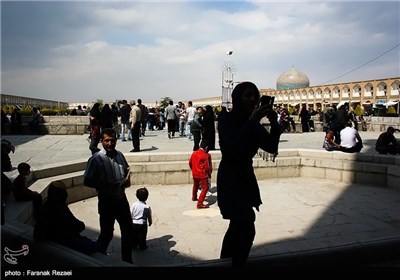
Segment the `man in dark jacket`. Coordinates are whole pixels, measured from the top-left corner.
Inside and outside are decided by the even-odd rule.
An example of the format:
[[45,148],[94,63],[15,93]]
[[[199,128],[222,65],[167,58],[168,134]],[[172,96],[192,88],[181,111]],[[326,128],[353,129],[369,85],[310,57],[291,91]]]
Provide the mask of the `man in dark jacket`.
[[347,103],[338,107],[336,111],[334,111],[332,118],[333,123],[333,127],[335,134],[335,142],[338,144],[342,143],[341,142],[341,138],[340,134],[341,130],[345,128],[347,123],[349,120],[348,112],[347,107]]
[[90,157],[84,173],[84,185],[96,189],[98,194],[98,209],[100,224],[100,234],[97,241],[101,248],[101,252],[105,253],[114,235],[114,226],[116,220],[118,222],[121,234],[121,252],[122,260],[129,263],[133,263],[132,257],[133,243],[133,227],[129,203],[125,191],[126,188],[130,186],[130,175],[129,166],[123,153],[115,149],[117,140],[115,131],[110,128],[102,130],[100,140],[103,148],[97,153]]
[[198,106],[196,109],[196,114],[195,112],[194,118],[191,124],[191,131],[193,138],[194,143],[193,147],[193,151],[195,151],[199,149],[199,147],[202,137],[202,132],[204,132],[204,129],[202,119],[203,112],[204,110],[202,106]]
[[395,131],[400,132],[400,130],[390,126],[391,127],[388,127],[386,132],[381,133],[378,138],[376,143],[375,150],[380,154],[400,154],[400,142],[395,138],[394,133]]

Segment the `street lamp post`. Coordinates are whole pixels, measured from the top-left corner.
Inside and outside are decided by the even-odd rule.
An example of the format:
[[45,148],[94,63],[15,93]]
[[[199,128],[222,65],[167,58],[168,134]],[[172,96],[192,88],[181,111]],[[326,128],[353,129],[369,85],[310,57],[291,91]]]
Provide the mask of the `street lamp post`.
[[234,64],[230,61],[229,57],[233,54],[233,50],[226,51],[227,59],[222,67],[222,106],[224,106],[229,110],[231,109],[232,105],[231,95],[234,83],[233,80],[233,74],[236,70]]

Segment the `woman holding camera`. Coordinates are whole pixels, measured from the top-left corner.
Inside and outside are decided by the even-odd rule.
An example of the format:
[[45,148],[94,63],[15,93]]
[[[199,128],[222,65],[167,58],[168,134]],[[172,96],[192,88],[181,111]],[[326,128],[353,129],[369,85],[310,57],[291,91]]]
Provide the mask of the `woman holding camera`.
[[[260,148],[270,153],[277,154],[280,135],[280,127],[277,121],[277,115],[272,108],[272,104],[259,106],[260,94],[256,85],[250,82],[242,82],[235,87],[232,93],[232,101],[233,107],[231,111],[221,115],[218,125],[219,141],[222,156],[218,171],[217,179],[218,204],[223,219],[230,220],[229,226],[223,240],[220,258],[232,258],[232,266],[245,266],[255,237],[255,214],[253,207],[258,211],[262,203],[256,177],[253,168],[252,159]],[[272,127],[269,133],[259,121],[266,115]]]

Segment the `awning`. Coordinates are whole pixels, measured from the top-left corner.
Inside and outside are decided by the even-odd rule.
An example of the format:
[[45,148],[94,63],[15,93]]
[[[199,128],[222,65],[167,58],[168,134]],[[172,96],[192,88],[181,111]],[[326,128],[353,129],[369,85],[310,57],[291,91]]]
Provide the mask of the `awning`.
[[384,105],[386,102],[386,100],[376,100],[375,105]]
[[399,101],[389,101],[389,102],[382,104],[387,107],[396,105],[396,103],[397,105]]
[[346,104],[347,103],[349,102],[347,101],[340,101],[337,106],[338,109],[342,106]]

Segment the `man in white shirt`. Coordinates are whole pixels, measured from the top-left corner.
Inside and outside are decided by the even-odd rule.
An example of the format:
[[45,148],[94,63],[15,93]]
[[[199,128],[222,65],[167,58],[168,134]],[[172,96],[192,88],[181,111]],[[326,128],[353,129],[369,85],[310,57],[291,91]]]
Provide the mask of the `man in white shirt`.
[[362,144],[362,140],[357,130],[352,127],[352,122],[348,121],[345,128],[340,131],[340,140],[341,138],[340,146],[340,150],[347,153],[351,153],[360,152],[363,146]]
[[191,139],[192,141],[191,125],[194,119],[195,113],[196,113],[196,109],[197,108],[193,107],[192,101],[190,101],[188,102],[188,106],[186,109],[186,120],[187,118],[186,127],[186,135],[190,141]]
[[131,100],[130,103],[131,107],[130,116],[129,121],[130,119],[131,126],[132,140],[133,148],[130,152],[140,152],[140,132],[142,120],[141,119],[142,114],[141,111],[140,107],[136,104],[135,100]]

